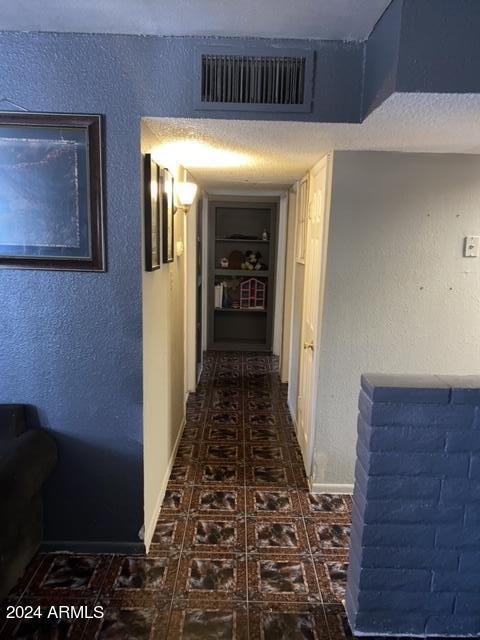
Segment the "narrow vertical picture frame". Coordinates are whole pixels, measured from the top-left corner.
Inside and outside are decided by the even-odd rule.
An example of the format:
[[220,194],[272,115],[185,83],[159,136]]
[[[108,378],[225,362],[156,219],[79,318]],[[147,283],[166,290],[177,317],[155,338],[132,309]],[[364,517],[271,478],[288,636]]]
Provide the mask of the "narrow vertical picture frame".
[[160,182],[161,196],[159,199],[161,212],[162,238],[162,258],[164,263],[174,262],[174,177],[167,168],[161,168],[160,171],[161,178]]
[[159,180],[159,167],[152,158],[150,154],[145,154],[144,161],[144,203],[145,253],[145,269],[149,272],[160,269],[161,265],[160,225],[159,204],[160,197]]

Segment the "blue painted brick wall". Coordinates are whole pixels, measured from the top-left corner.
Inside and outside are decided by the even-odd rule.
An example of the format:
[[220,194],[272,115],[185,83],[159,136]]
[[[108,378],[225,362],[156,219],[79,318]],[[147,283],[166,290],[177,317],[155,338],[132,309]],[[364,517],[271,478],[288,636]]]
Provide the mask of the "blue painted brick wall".
[[407,635],[423,637],[434,635],[457,637],[480,634],[480,376],[390,376],[382,374],[362,375],[359,403],[358,435],[349,565],[345,605],[352,630],[359,635]]

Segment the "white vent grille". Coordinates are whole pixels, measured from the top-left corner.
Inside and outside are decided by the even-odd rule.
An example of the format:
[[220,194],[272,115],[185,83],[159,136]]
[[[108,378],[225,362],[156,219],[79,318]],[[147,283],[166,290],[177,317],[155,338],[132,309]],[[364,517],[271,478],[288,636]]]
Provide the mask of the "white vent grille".
[[313,56],[311,50],[286,50],[284,55],[272,54],[271,49],[240,54],[230,50],[226,52],[217,50],[199,52],[198,61],[198,83],[196,87],[196,107],[202,109],[213,109],[217,108],[241,110],[304,111],[310,110],[313,90]]

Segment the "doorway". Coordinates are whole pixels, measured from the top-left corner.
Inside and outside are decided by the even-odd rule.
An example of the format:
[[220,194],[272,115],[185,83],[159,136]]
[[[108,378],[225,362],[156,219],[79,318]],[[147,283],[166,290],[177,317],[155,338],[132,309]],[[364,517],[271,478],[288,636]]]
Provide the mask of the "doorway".
[[208,224],[208,284],[207,307],[208,329],[208,348],[214,350],[261,351],[270,352],[272,347],[276,270],[278,200],[233,199],[229,200],[214,200],[209,203]]
[[[178,209],[174,217],[174,259],[156,272],[144,275],[143,302],[147,329],[144,333],[145,362],[152,367],[147,372],[148,391],[144,398],[145,494],[145,539],[148,547],[154,533],[160,507],[168,485],[177,450],[185,429],[200,434],[201,428],[194,425],[211,410],[200,380],[215,366],[221,366],[221,381],[233,387],[243,379],[234,375],[233,365],[246,358],[246,383],[273,380],[277,389],[279,364],[291,335],[283,330],[285,316],[292,307],[285,294],[286,257],[294,244],[291,234],[296,234],[295,224],[289,224],[289,188],[307,174],[314,163],[307,154],[292,167],[291,158],[276,152],[259,165],[256,154],[245,147],[220,148],[218,140],[230,130],[223,127],[206,143],[200,134],[197,140],[183,140],[184,132],[171,121],[148,121],[142,125],[142,151],[153,155],[159,166],[169,168],[177,185],[182,182],[197,182],[197,200],[191,206]],[[286,401],[273,417],[266,414],[273,401],[269,390],[263,389],[261,399],[248,397],[248,425],[258,420],[259,436],[279,440],[279,425],[298,427],[298,415],[289,415]],[[313,408],[305,404],[303,421],[298,431],[303,453],[294,464],[309,466]],[[225,402],[219,397],[215,402],[215,429],[222,429],[226,438],[234,436],[233,430],[244,429],[236,416],[223,415]],[[313,370],[316,365],[310,362],[310,370],[303,364],[302,397],[316,390]],[[215,287],[226,282],[226,288],[215,302]],[[308,285],[314,288],[319,279],[312,271]],[[298,329],[304,306],[294,318]],[[197,394],[184,409],[188,393]],[[221,420],[232,420],[227,429]],[[206,128],[220,125],[206,122]],[[260,356],[274,359],[264,362]],[[280,389],[286,395],[287,385]]]
[[326,249],[328,233],[329,195],[329,183],[331,179],[331,156],[327,155],[310,171],[306,227],[304,289],[301,337],[299,384],[297,422],[297,435],[303,456],[307,477],[311,478],[316,414],[319,382],[319,369],[321,338],[321,326],[326,264]]

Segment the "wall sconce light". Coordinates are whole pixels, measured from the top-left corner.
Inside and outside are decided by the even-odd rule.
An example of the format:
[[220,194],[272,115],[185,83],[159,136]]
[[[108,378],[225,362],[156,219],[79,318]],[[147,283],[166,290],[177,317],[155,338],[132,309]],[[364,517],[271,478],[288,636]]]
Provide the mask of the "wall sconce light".
[[178,182],[175,188],[176,196],[179,204],[179,208],[183,208],[186,214],[187,210],[192,204],[195,198],[197,191],[197,185],[194,183],[185,181],[183,182]]

